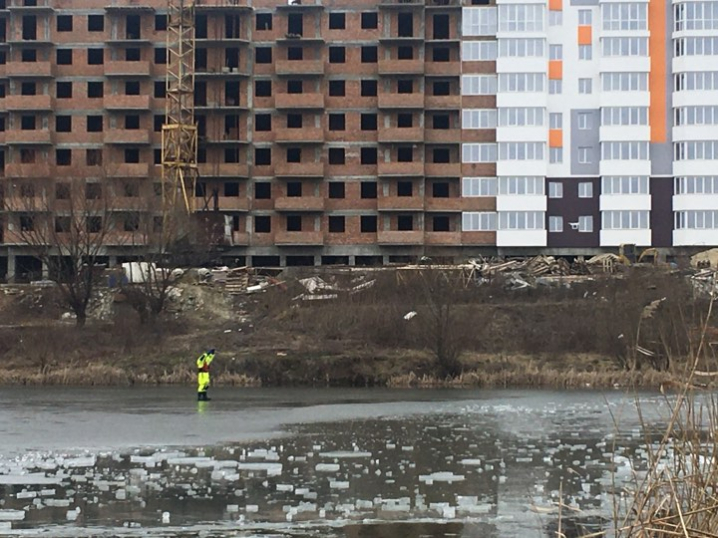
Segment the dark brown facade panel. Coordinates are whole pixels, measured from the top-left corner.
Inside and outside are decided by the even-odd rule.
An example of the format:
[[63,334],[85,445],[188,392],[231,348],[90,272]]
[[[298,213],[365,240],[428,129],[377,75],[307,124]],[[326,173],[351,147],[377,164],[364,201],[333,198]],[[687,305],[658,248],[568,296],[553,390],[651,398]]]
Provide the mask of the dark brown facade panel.
[[[599,202],[600,184],[600,178],[546,178],[546,193],[549,194],[549,183],[558,183],[562,185],[562,198],[547,198],[546,226],[549,230],[548,219],[552,216],[559,216],[563,218],[563,232],[548,232],[547,246],[559,248],[589,248],[600,247],[600,206]],[[577,223],[582,216],[593,216],[593,232],[581,232],[570,223]],[[578,194],[579,183],[585,183],[589,181],[592,185],[592,197],[580,198]]]
[[674,223],[672,201],[673,193],[673,178],[669,177],[651,177],[650,182],[651,203],[650,222],[652,237],[651,242],[653,247],[668,247],[672,246],[673,228]]

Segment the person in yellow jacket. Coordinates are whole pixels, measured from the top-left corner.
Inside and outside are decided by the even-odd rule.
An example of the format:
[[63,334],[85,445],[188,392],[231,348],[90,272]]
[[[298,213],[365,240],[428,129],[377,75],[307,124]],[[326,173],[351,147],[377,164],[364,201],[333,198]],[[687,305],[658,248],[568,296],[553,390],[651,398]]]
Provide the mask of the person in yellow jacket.
[[198,401],[208,401],[207,391],[210,385],[210,366],[215,356],[215,349],[211,349],[201,355],[200,355],[196,362],[198,373]]

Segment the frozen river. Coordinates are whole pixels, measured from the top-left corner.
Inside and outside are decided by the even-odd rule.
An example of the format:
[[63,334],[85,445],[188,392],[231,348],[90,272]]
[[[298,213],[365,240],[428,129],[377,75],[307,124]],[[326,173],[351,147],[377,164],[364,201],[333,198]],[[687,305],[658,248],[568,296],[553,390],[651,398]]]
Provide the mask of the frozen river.
[[[344,390],[276,389],[212,389],[212,402],[195,403],[192,389],[174,388],[96,389],[30,388],[0,388],[0,536],[197,536],[377,538],[464,536],[475,537],[549,536],[556,519],[551,513],[561,482],[566,502],[581,510],[579,518],[594,531],[610,510],[611,466],[616,467],[618,480],[629,478],[628,458],[642,459],[641,435],[633,398],[620,392]],[[648,421],[657,422],[668,411],[661,395],[640,396]]]

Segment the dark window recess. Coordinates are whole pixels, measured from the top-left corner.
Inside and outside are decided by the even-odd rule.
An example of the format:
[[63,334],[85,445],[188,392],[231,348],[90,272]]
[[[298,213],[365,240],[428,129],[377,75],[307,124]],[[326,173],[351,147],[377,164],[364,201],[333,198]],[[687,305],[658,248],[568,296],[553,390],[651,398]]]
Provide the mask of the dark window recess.
[[329,165],[345,165],[345,148],[329,148],[328,153]]
[[20,123],[21,130],[36,130],[36,120],[35,116],[27,115],[22,115]]
[[87,61],[88,65],[102,65],[104,62],[104,49],[92,48],[87,50]]
[[450,191],[448,182],[434,182],[432,186],[432,196],[435,198],[448,198]]
[[153,164],[158,165],[162,164],[162,150],[159,148],[155,149],[153,149]]
[[361,181],[360,195],[362,199],[373,199],[377,198],[377,181]]
[[98,216],[90,216],[86,218],[86,227],[87,233],[100,233],[102,229],[102,217]]
[[270,80],[256,80],[255,83],[255,97],[271,97],[272,93],[272,84]]
[[207,83],[204,81],[195,81],[194,94],[194,102],[195,106],[207,106]]
[[377,148],[373,147],[366,147],[361,149],[360,156],[361,160],[361,164],[366,165],[370,165],[377,164]]
[[399,147],[397,150],[397,162],[413,162],[413,147]]
[[87,117],[86,124],[86,128],[87,132],[103,132],[103,116],[99,115],[91,115]]
[[240,163],[240,153],[238,148],[225,148],[223,157],[225,163]]
[[139,149],[135,148],[126,148],[124,154],[124,162],[131,164],[140,163],[140,153]]
[[292,79],[287,81],[287,93],[292,94],[299,94],[303,93],[303,80],[296,80]]
[[125,38],[129,40],[137,40],[141,38],[141,19],[139,15],[127,15],[126,22],[126,27]]
[[361,29],[376,29],[378,26],[378,12],[363,12],[361,15]]
[[72,155],[71,150],[67,149],[56,149],[56,164],[59,166],[68,166],[72,164]]
[[300,13],[290,13],[287,18],[287,31],[288,37],[301,37],[303,34],[303,15]]
[[57,15],[57,32],[69,32],[73,31],[73,19],[72,15]]
[[124,119],[124,128],[130,130],[138,130],[140,127],[140,119],[139,115],[131,114],[133,115],[126,115]]
[[303,119],[302,114],[298,114],[287,114],[287,120],[286,124],[287,128],[302,128],[303,124]]
[[56,87],[56,98],[72,98],[72,82],[57,82]]
[[271,182],[256,182],[254,185],[254,199],[271,199]]
[[377,217],[374,215],[366,215],[360,217],[360,229],[362,233],[376,233],[377,229]]
[[410,60],[414,59],[414,51],[413,47],[409,46],[399,46],[397,52],[397,56],[399,60]]
[[345,80],[333,80],[329,82],[329,96],[345,96]]
[[72,132],[72,117],[68,115],[63,115],[61,116],[56,116],[56,132]]
[[397,116],[397,127],[402,128],[409,128],[413,127],[413,115],[409,113],[399,113]]
[[398,37],[413,37],[413,13],[398,13],[397,17],[397,21]]
[[236,81],[225,81],[225,90],[224,94],[225,98],[224,103],[227,106],[238,106],[240,103],[240,82]]
[[208,35],[208,23],[207,16],[203,14],[196,14],[194,23],[195,37],[198,39],[206,39]]
[[328,184],[328,194],[329,198],[334,199],[341,199],[345,198],[345,182],[332,182]]
[[329,46],[329,63],[345,63],[346,59],[346,51],[345,47],[337,46]]
[[271,131],[271,114],[255,114],[254,121],[255,131]]
[[224,19],[225,28],[224,37],[228,39],[237,39],[241,38],[241,19],[239,15],[233,14],[225,14]]
[[125,81],[125,95],[140,95],[140,81]]
[[69,183],[57,183],[55,187],[55,198],[58,200],[66,200],[70,199],[71,188]]
[[271,233],[271,216],[258,215],[254,217],[254,233]]
[[167,29],[167,15],[165,14],[156,14],[155,17],[155,31],[166,31]]
[[346,14],[342,12],[343,13],[329,13],[329,29],[346,29]]
[[301,216],[297,215],[288,215],[286,218],[286,230],[290,232],[297,232],[302,231],[302,220]]
[[439,129],[443,130],[450,129],[450,118],[449,114],[436,114],[432,116],[432,129]]
[[271,164],[271,148],[255,148],[255,165],[260,166],[265,166]]
[[302,197],[302,185],[301,181],[289,181],[286,186],[287,197]]
[[286,163],[301,163],[301,148],[294,148],[287,148],[286,153]]
[[345,233],[345,216],[329,216],[328,221],[329,233]]
[[432,35],[433,39],[450,39],[450,26],[449,15],[445,14],[435,14],[432,19],[433,25],[433,33]]
[[450,62],[450,49],[447,47],[434,47],[432,53],[432,62]]
[[104,15],[88,15],[88,31],[93,32],[100,32],[104,31]]
[[261,31],[267,31],[272,30],[272,13],[256,13],[256,30]]
[[448,216],[434,216],[432,224],[433,224],[433,231],[438,232],[450,232],[450,221]]
[[401,94],[409,94],[413,93],[413,81],[409,79],[401,79],[397,81],[397,92]]
[[255,52],[255,59],[256,63],[261,64],[268,64],[272,62],[272,51],[271,47],[256,47]]
[[161,132],[163,126],[165,121],[165,116],[163,115],[158,114],[153,116],[153,128],[154,132]]
[[377,130],[377,114],[371,113],[362,113],[361,116],[361,130]]
[[35,227],[34,222],[34,216],[30,215],[19,215],[19,222],[20,230],[24,232],[33,231]]
[[32,15],[24,15],[22,18],[22,40],[37,40],[37,20],[36,16]]
[[432,152],[432,163],[450,163],[450,150],[447,148],[434,148]]
[[37,60],[37,53],[36,49],[23,49],[21,53],[21,61],[24,62],[36,62]]
[[361,96],[376,96],[377,94],[378,82],[375,80],[361,80]]
[[239,182],[225,182],[223,186],[223,197],[238,197],[240,194],[240,186]]
[[435,96],[446,96],[450,95],[450,90],[451,86],[449,81],[434,81],[432,87],[434,97]]
[[402,197],[413,197],[413,183],[410,181],[398,181],[397,184],[397,196]]
[[195,51],[195,68],[199,70],[207,70],[207,48],[196,48]]
[[125,61],[132,62],[137,62],[141,60],[141,50],[138,48],[132,47],[134,48],[129,48],[125,49]]
[[199,182],[199,181],[195,183],[195,197],[202,198],[206,197],[207,191],[207,186],[206,182]]
[[329,130],[332,131],[337,131],[337,130],[341,131],[345,130],[345,114],[341,113],[330,113],[329,116]]
[[133,212],[125,215],[123,222],[123,230],[127,232],[131,232],[139,230],[140,219],[138,213]]
[[298,61],[303,60],[303,47],[287,47],[287,59],[291,61]]
[[162,81],[155,81],[154,84],[154,97],[157,98],[165,98],[166,96],[166,82]]
[[154,63],[158,65],[162,65],[166,64],[167,60],[167,52],[166,48],[162,47],[158,47],[154,49]]
[[20,89],[20,94],[24,96],[33,96],[37,94],[37,85],[33,82],[22,82]]
[[103,161],[102,153],[102,149],[86,149],[86,166],[101,166]]
[[409,231],[413,230],[413,217],[409,215],[399,215],[397,218],[397,231]]
[[362,46],[361,51],[361,59],[362,63],[376,63],[378,60],[378,51],[376,46]]
[[225,49],[225,67],[232,69],[239,69],[240,58],[239,49],[235,47]]

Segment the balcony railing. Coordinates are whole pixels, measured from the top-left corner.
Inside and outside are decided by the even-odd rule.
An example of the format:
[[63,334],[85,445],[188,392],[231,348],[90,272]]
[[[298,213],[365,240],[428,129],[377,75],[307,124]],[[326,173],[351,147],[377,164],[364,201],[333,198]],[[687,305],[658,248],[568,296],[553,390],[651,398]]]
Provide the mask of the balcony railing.
[[149,163],[120,163],[112,166],[106,167],[107,173],[109,177],[132,177],[145,178],[149,176]]
[[107,109],[126,110],[130,110],[134,109],[141,110],[149,110],[151,105],[151,97],[148,95],[106,95],[103,100],[104,107]]
[[5,143],[12,145],[15,144],[22,145],[26,144],[31,145],[49,145],[53,143],[51,130],[43,129],[41,130],[12,130],[5,132]]
[[425,64],[423,60],[409,60],[386,59],[378,61],[378,71],[380,75],[391,75],[398,74],[402,75],[423,74]]
[[104,142],[108,144],[124,144],[141,145],[150,143],[150,135],[148,131],[144,129],[139,129],[135,130],[129,129],[112,129],[105,132],[104,138]]
[[248,177],[249,174],[247,165],[238,163],[199,163],[198,168],[200,177]]
[[308,144],[315,143],[322,143],[324,138],[324,131],[320,128],[286,128],[275,131],[275,141],[278,143],[304,143]]
[[323,75],[325,71],[324,60],[277,60],[275,63],[275,73],[278,75]]
[[323,197],[313,196],[305,196],[301,197],[280,197],[275,199],[274,203],[274,207],[276,211],[319,212],[324,211],[325,201]]
[[422,196],[386,196],[378,198],[378,209],[381,211],[423,211],[424,207],[424,201]]
[[460,246],[462,242],[462,235],[460,231],[439,232],[427,231],[424,236],[424,240],[425,244],[430,245]]
[[459,95],[435,96],[437,95],[426,95],[424,107],[428,109],[459,109],[461,106],[461,96]]
[[427,162],[425,165],[425,175],[428,176],[457,177],[461,177],[461,163],[433,163]]
[[275,170],[275,175],[278,177],[323,177],[324,173],[324,167],[323,163],[316,162],[314,163],[306,162],[308,163],[281,163],[276,165]]
[[461,141],[461,129],[427,129],[424,133],[424,140],[429,143],[455,144]]
[[377,242],[381,245],[422,245],[424,240],[424,231],[411,231],[381,230],[377,232]]
[[296,231],[292,232],[286,231],[276,232],[274,237],[275,243],[280,246],[320,246],[324,244],[324,240],[323,233],[319,231]]
[[381,176],[411,176],[415,177],[424,175],[424,162],[384,162],[382,161],[378,163],[378,174]]
[[324,95],[320,93],[303,93],[299,94],[279,93],[275,95],[275,107],[278,109],[291,109],[295,108],[310,109],[321,109],[325,107]]
[[5,105],[8,110],[29,111],[52,110],[53,106],[52,104],[53,98],[49,95],[10,95],[5,98]]
[[430,197],[425,197],[425,211],[457,212],[462,211],[464,198],[458,197],[448,197],[444,198]]
[[380,129],[378,133],[378,138],[379,142],[389,143],[400,142],[415,142],[419,143],[424,141],[424,129],[419,127],[413,127],[411,128],[388,128]]
[[421,93],[413,93],[409,94],[399,93],[379,93],[378,98],[378,102],[379,108],[391,109],[398,108],[413,108],[420,109],[424,108],[424,95]]
[[149,61],[109,61],[104,64],[104,72],[106,76],[151,76],[151,65]]

